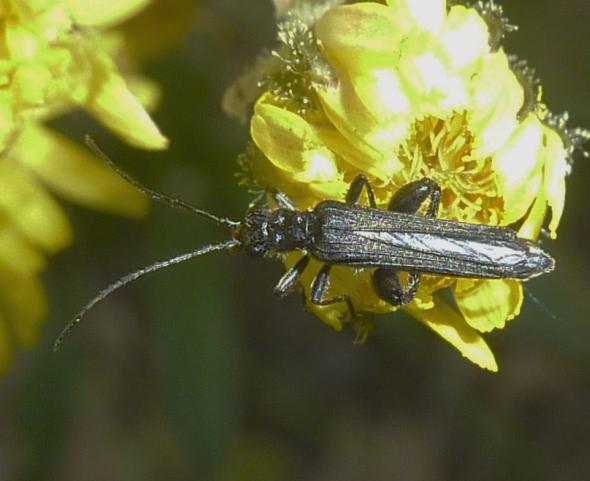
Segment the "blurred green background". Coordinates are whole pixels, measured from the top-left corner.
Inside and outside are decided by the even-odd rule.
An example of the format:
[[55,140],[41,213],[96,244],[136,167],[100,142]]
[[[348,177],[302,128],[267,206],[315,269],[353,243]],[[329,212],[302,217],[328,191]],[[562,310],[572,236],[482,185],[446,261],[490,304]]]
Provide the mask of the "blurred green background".
[[[557,260],[557,271],[526,285],[560,319],[553,319],[528,298],[521,316],[506,329],[487,336],[499,359],[500,373],[494,376],[478,369],[417,322],[399,314],[379,318],[377,331],[364,346],[353,346],[353,332],[334,333],[304,310],[298,297],[278,301],[271,292],[283,266],[218,253],[149,277],[113,296],[91,314],[58,354],[51,354],[50,345],[63,324],[100,288],[132,269],[226,236],[225,231],[202,220],[155,204],[147,221],[138,223],[66,205],[76,230],[75,246],[53,259],[45,276],[53,311],[38,349],[21,354],[14,369],[0,383],[0,480],[111,480],[313,481],[394,480],[587,480],[590,469],[590,266],[589,161],[580,157],[568,182],[568,199],[558,241],[544,244]],[[274,20],[270,0],[222,0],[201,2],[182,44],[143,69],[162,86],[162,100],[154,118],[172,142],[165,153],[146,153],[126,147],[80,113],[61,120],[56,125],[74,139],[90,133],[119,164],[147,184],[220,214],[240,219],[251,196],[235,185],[236,157],[247,141],[247,129],[224,115],[219,104],[225,89],[252,61],[262,48],[274,45]],[[586,0],[504,0],[505,14],[521,28],[507,39],[507,49],[529,60],[543,81],[545,100],[555,112],[570,111],[573,125],[590,126],[590,3]]]

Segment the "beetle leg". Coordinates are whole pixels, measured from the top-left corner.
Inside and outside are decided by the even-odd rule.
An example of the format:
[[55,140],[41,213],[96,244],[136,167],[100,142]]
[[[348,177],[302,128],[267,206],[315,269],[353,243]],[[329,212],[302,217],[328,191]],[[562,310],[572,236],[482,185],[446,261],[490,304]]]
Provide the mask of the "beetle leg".
[[355,313],[349,297],[344,295],[340,295],[329,299],[324,299],[329,283],[329,275],[332,265],[324,264],[315,278],[312,284],[310,301],[315,305],[324,306],[330,305],[346,301],[351,317],[355,317]]
[[324,264],[313,281],[311,288],[311,295],[310,299],[313,304],[320,305],[327,305],[339,302],[344,302],[347,298],[347,296],[337,296],[334,298],[327,300],[323,298],[327,290],[329,283],[329,275],[332,265],[328,264]]
[[347,309],[348,319],[352,324],[357,333],[355,344],[363,344],[374,327],[373,320],[373,314],[366,312],[356,311],[349,296],[341,295],[328,299],[323,299],[329,284],[329,272],[332,266],[327,264],[323,266],[314,280],[311,287],[311,295],[310,300],[313,305],[326,306],[339,303],[346,303]]
[[406,286],[402,286],[395,269],[387,268],[377,268],[373,274],[372,280],[374,289],[380,298],[394,306],[399,306],[410,303],[417,292],[420,282],[421,274],[417,273],[409,273],[408,281]]
[[438,184],[430,178],[424,178],[405,185],[395,192],[389,203],[388,210],[404,213],[415,214],[426,200],[431,199],[425,216],[433,218],[437,216],[440,202],[441,190]]
[[376,208],[375,196],[369,181],[367,177],[360,173],[353,181],[350,186],[346,195],[346,203],[351,204],[356,204],[359,200],[362,193],[363,186],[366,188],[370,207]]
[[287,195],[280,191],[270,188],[264,190],[259,192],[258,193],[255,198],[251,201],[249,205],[251,208],[266,205],[267,197],[270,195],[279,208],[282,208],[290,210],[299,210],[295,204]]
[[[388,206],[388,210],[415,215],[427,199],[431,200],[426,212],[426,217],[433,218],[437,217],[440,203],[441,193],[440,186],[433,180],[426,177],[402,186],[391,198]],[[375,291],[379,297],[394,306],[399,306],[407,304],[412,301],[418,290],[422,274],[415,272],[409,272],[407,284],[402,286],[396,270],[389,268],[377,268],[373,274],[372,280]]]
[[273,289],[274,294],[280,297],[284,297],[291,293],[293,289],[299,280],[303,272],[307,266],[310,260],[309,256],[305,255],[292,267],[284,274]]
[[295,211],[299,210],[295,204],[287,195],[282,192],[277,190],[272,189],[268,191],[268,192],[276,203],[278,207],[290,210]]

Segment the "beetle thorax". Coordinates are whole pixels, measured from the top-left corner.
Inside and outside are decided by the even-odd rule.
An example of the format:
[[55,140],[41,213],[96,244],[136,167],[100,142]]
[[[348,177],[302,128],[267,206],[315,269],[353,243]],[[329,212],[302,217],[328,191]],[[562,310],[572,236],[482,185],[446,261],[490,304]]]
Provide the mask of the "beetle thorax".
[[312,243],[311,220],[313,213],[283,209],[256,208],[249,210],[235,235],[236,239],[242,242],[243,247],[249,255],[257,257],[264,256],[273,256],[279,253],[299,249],[305,249]]

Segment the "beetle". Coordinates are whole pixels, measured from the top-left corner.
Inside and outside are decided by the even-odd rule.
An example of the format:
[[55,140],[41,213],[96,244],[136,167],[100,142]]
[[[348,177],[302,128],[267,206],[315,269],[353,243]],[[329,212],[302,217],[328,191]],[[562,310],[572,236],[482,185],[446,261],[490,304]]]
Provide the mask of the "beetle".
[[[276,259],[289,252],[300,251],[304,255],[279,279],[273,294],[282,297],[293,291],[312,258],[323,264],[311,285],[310,303],[323,306],[346,301],[351,315],[355,315],[351,300],[343,295],[327,298],[330,270],[335,264],[355,268],[373,268],[372,285],[378,297],[395,307],[410,303],[418,291],[422,274],[467,278],[498,279],[529,279],[554,270],[555,260],[535,242],[517,237],[515,231],[509,228],[437,219],[442,190],[434,180],[425,178],[408,183],[393,194],[386,210],[377,207],[373,190],[367,177],[361,174],[353,180],[343,201],[322,201],[311,210],[300,210],[283,192],[268,191],[276,204],[275,208],[251,205],[240,222],[220,217],[144,186],[115,165],[91,140],[87,139],[88,145],[123,178],[153,199],[177,208],[185,209],[231,229],[231,240],[201,247],[180,255],[155,263],[124,276],[101,291],[85,305],[63,330],[55,342],[54,350],[58,349],[64,338],[89,310],[116,290],[147,274],[210,252],[225,250],[242,251],[252,257]],[[364,190],[367,194],[369,206],[358,204]],[[407,272],[407,280],[402,284],[399,272]],[[417,214],[427,201],[425,215]]]

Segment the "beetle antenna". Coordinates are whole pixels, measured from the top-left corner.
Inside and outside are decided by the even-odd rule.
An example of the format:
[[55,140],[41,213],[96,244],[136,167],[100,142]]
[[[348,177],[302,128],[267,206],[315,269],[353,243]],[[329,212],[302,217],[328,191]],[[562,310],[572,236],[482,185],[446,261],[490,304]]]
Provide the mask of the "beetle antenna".
[[211,252],[225,250],[240,246],[241,242],[233,239],[223,242],[204,246],[162,261],[157,261],[152,264],[125,275],[102,290],[84,306],[66,326],[59,335],[54,343],[53,350],[55,352],[59,349],[65,338],[75,326],[79,324],[86,314],[96,305],[114,292],[132,282],[148,274],[189,260],[195,257],[203,255]]
[[153,200],[175,208],[186,210],[195,214],[206,218],[220,225],[224,225],[233,228],[237,227],[241,223],[225,218],[221,218],[181,200],[156,191],[144,185],[122,169],[100,149],[92,138],[88,135],[85,135],[85,144],[114,171],[130,184],[145,194]]
[[532,292],[526,285],[522,284],[525,292],[528,296],[543,312],[549,316],[552,320],[561,322],[563,320],[555,314],[540,301]]

